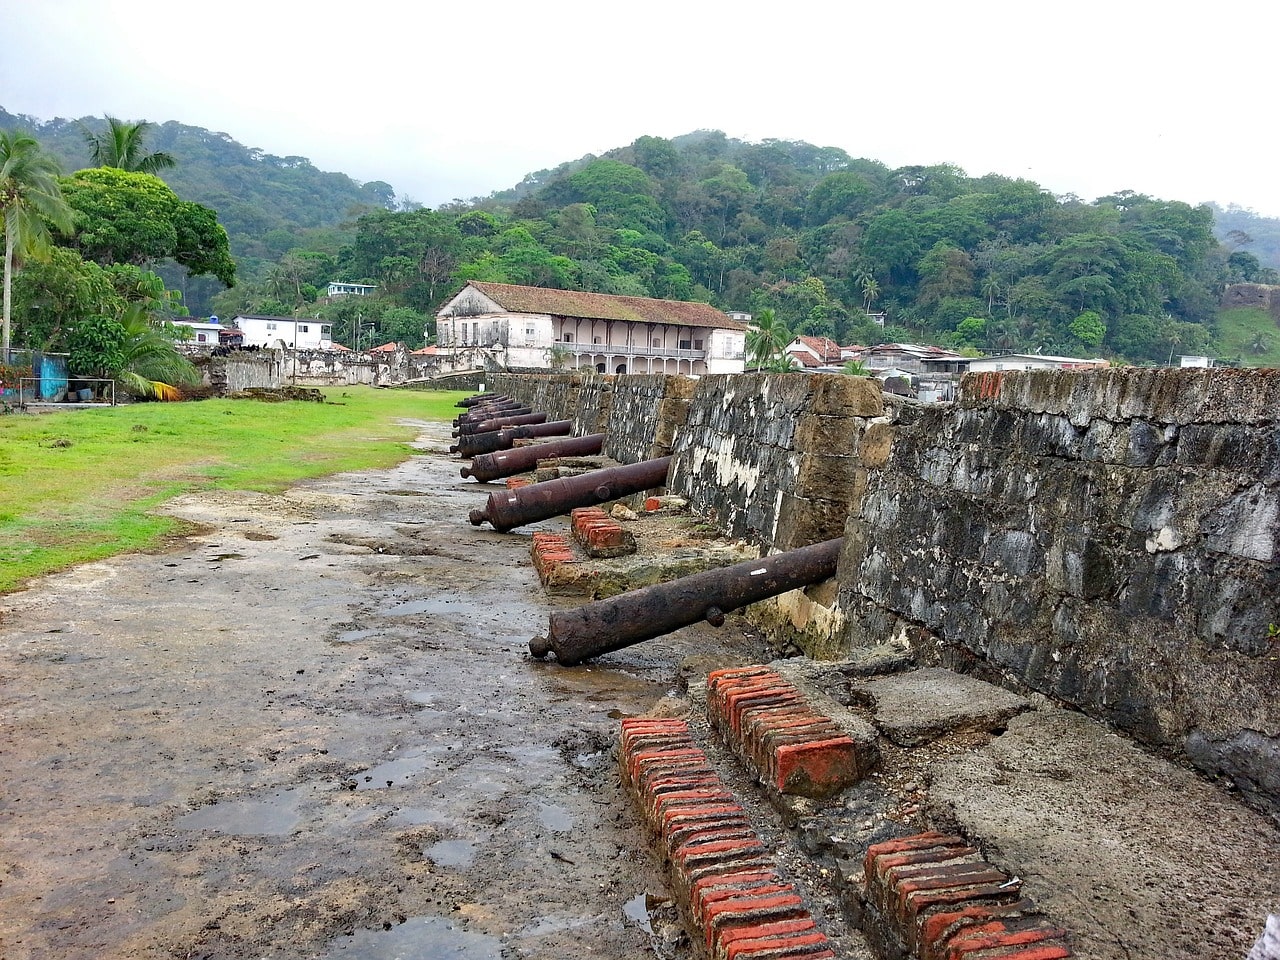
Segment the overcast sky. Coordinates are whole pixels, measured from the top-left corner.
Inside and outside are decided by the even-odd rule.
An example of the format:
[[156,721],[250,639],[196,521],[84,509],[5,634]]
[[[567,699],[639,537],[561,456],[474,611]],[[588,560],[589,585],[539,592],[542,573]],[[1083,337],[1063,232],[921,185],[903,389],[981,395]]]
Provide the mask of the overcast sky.
[[1035,180],[1050,190],[1090,198],[1126,189],[1189,202],[1235,203],[1280,218],[1275,59],[1268,53],[1280,26],[1280,2],[1172,4],[1126,0],[919,2],[613,2],[319,2],[222,0],[207,4],[145,0],[0,0],[0,106],[41,119],[103,115],[205,126],[272,154],[306,156],[319,168],[392,184],[399,194],[431,206],[511,187],[527,173],[629,143],[641,135],[672,136],[707,127],[743,140],[789,139],[836,147],[895,166],[951,162],[975,176],[990,172]]

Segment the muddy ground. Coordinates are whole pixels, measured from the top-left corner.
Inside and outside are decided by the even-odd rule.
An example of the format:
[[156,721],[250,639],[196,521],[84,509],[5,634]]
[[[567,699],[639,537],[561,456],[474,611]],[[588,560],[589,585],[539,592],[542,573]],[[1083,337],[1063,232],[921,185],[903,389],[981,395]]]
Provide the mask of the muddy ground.
[[[444,424],[422,425],[421,455],[393,470],[335,476],[273,496],[229,492],[185,498],[168,509],[200,527],[168,551],[83,566],[0,600],[0,775],[0,955],[9,958],[167,958],[688,957],[691,953],[667,907],[664,875],[614,770],[612,752],[618,717],[647,711],[681,689],[681,670],[760,659],[767,654],[740,626],[693,628],[572,671],[529,659],[526,641],[544,628],[550,605],[529,564],[529,530],[503,535],[470,527],[465,516],[491,490],[459,479]],[[758,809],[760,832],[785,843],[767,809]],[[839,938],[843,928],[832,910],[827,930]],[[864,955],[852,937],[846,955]]]

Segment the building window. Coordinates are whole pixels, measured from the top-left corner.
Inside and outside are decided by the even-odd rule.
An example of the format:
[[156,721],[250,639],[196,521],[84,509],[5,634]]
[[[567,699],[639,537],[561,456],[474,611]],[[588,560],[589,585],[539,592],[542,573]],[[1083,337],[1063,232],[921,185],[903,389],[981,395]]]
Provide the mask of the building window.
[[563,334],[563,342],[570,343],[574,342],[574,334],[567,332]]
[[691,349],[691,342],[688,340],[680,340],[679,343],[679,349],[686,350]]
[[535,326],[531,324],[527,324],[525,332],[527,338],[532,339],[536,336],[536,330]]
[[308,332],[309,330],[309,326],[307,325],[302,325],[300,328],[300,332]]
[[321,330],[321,335],[323,338],[327,338],[331,337],[331,325],[322,325]]
[[196,338],[197,342],[202,343],[206,342],[207,338],[205,333],[198,333]]
[[277,324],[273,322],[266,322],[266,329],[269,331],[273,331],[277,329]]
[[[601,336],[594,336],[592,343],[598,345],[603,344],[603,340]],[[604,372],[603,370],[599,372]]]
[[700,339],[695,339],[693,342],[693,349],[698,350],[704,350],[704,340]]
[[662,345],[662,341],[658,338],[653,338],[650,345],[654,348],[660,348]]

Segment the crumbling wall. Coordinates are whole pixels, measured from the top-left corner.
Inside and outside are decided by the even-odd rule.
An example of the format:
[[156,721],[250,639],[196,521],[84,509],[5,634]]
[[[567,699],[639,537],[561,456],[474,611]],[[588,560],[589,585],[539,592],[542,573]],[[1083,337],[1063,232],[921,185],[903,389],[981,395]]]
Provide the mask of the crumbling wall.
[[710,375],[699,380],[683,428],[676,434],[669,488],[689,500],[695,512],[709,518],[728,535],[758,544],[765,550],[789,549],[840,536],[849,513],[861,497],[869,469],[887,457],[892,428],[878,380],[840,375]]
[[1206,772],[1230,778],[1255,804],[1280,814],[1280,468],[1280,371],[1119,369],[1094,372],[1012,372],[967,376],[958,406],[930,407],[899,427],[890,460],[870,477],[866,495],[849,519],[841,562],[839,603],[850,644],[868,646],[893,635],[909,642],[924,660],[1004,676],[1072,704],[1171,754],[1183,754]]
[[265,350],[248,352],[233,351],[224,355],[216,355],[193,359],[201,370],[203,380],[220,396],[252,388],[278,388],[284,381],[282,360],[279,351]]

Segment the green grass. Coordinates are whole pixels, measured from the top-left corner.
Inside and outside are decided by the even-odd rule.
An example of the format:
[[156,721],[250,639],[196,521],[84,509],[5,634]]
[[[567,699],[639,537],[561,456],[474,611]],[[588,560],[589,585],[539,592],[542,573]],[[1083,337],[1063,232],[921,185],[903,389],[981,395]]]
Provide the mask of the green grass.
[[[1280,327],[1267,310],[1255,307],[1239,307],[1220,311],[1217,317],[1215,355],[1221,358],[1231,358],[1240,357],[1244,365],[1254,367],[1280,367]],[[1261,353],[1255,352],[1252,345],[1255,335],[1260,332],[1266,338],[1268,349]]]
[[297,481],[344,471],[390,467],[413,453],[407,443],[418,431],[398,420],[450,420],[459,412],[454,404],[465,392],[396,391],[349,387],[324,390],[328,403],[215,400],[185,403],[155,403],[40,414],[0,416],[0,592],[12,591],[30,578],[119,553],[153,548],[177,530],[178,521],[151,513],[156,506],[180,494],[212,489],[238,489],[277,493]]

